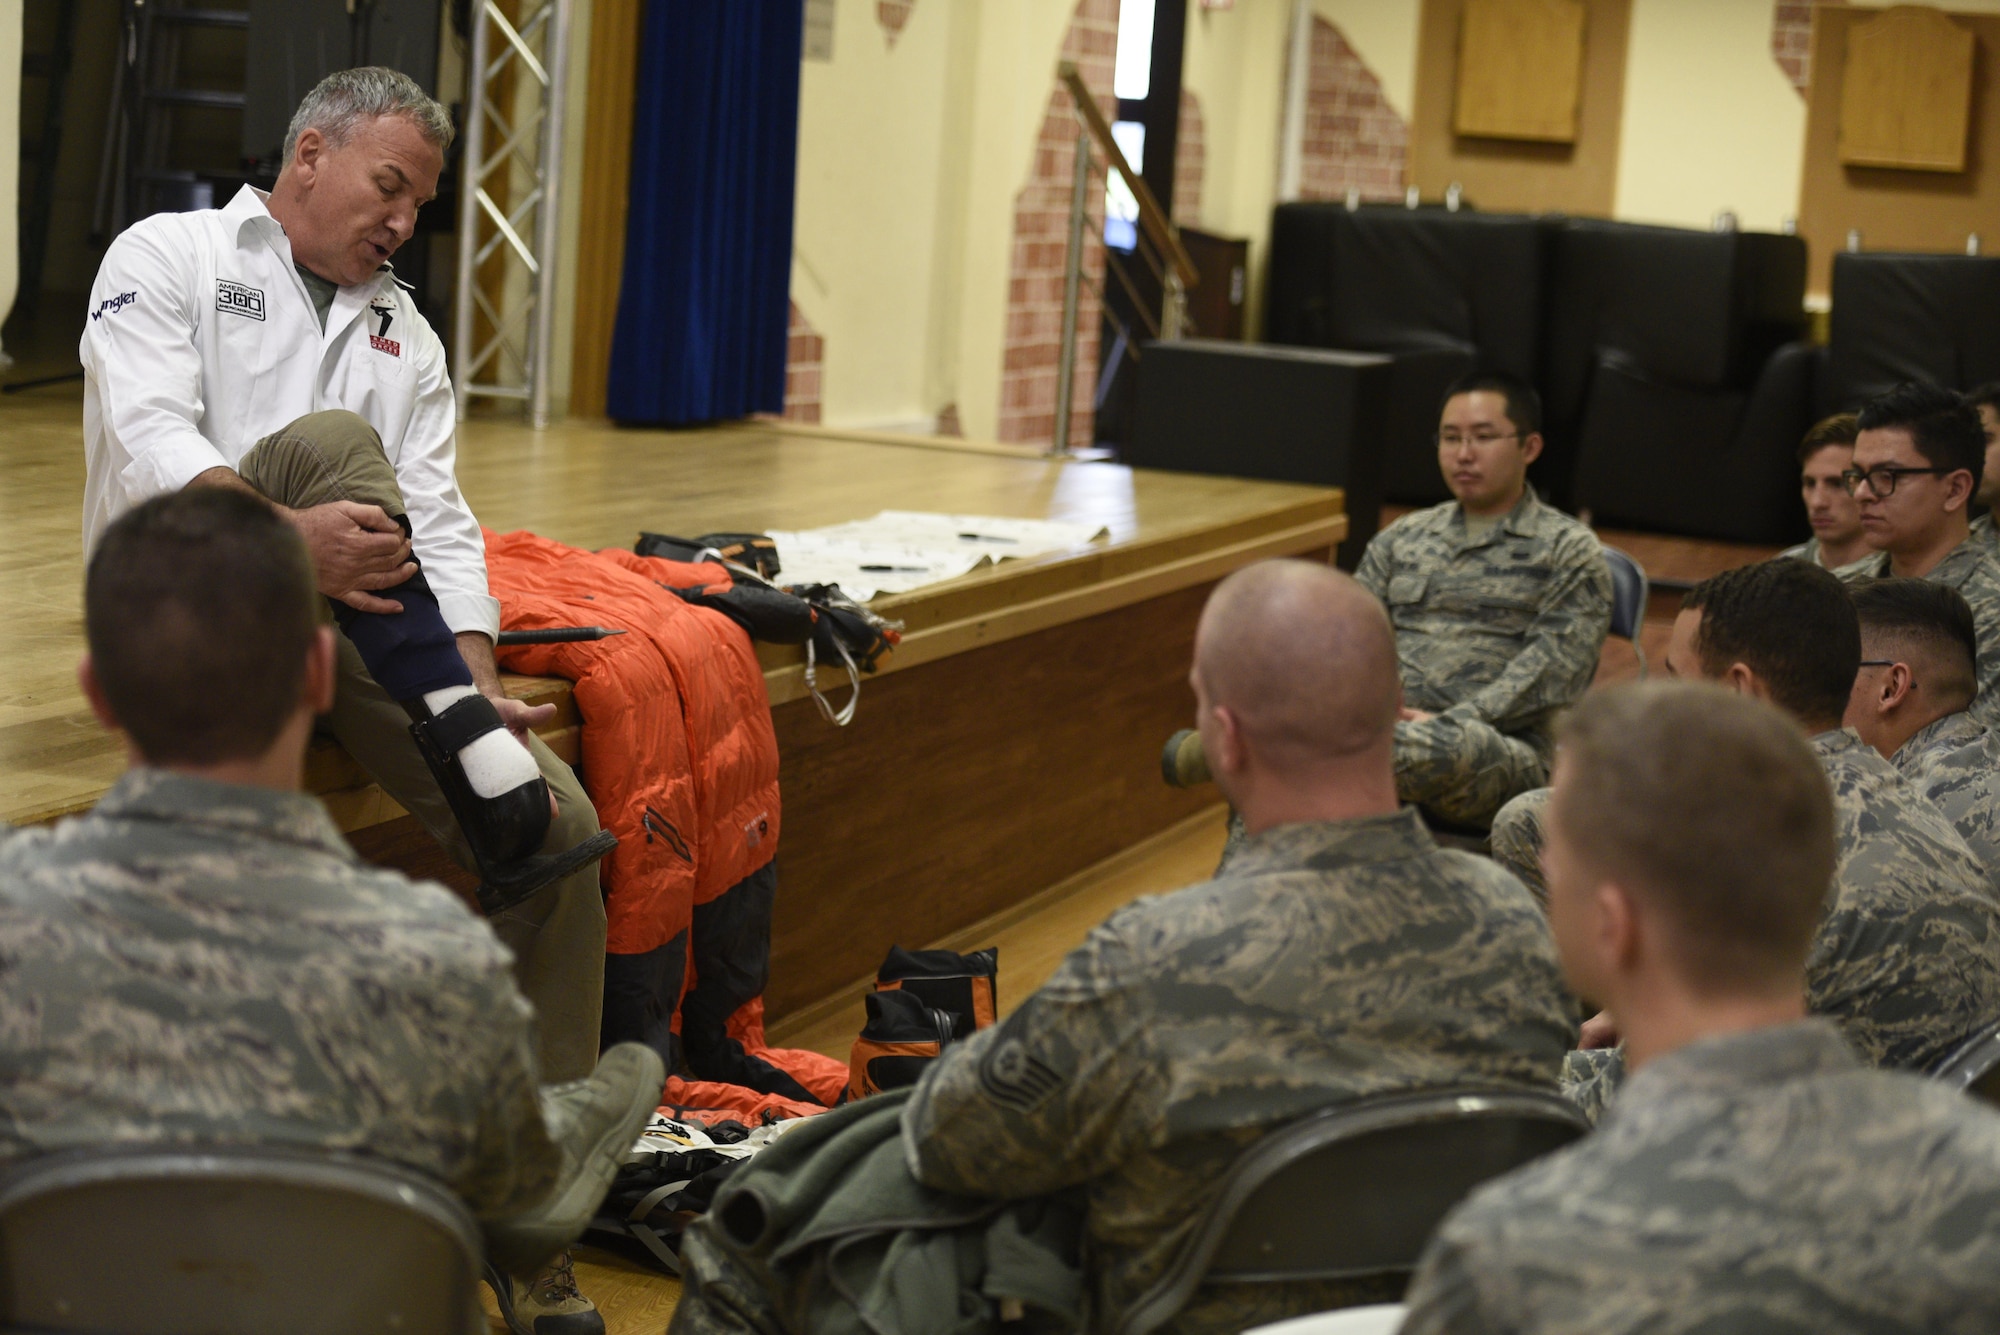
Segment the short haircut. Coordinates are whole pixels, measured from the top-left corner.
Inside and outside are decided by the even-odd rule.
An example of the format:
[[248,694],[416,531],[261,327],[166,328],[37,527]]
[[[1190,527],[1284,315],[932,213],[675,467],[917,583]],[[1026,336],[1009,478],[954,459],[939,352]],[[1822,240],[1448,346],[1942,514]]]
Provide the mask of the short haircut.
[[1965,400],[1975,411],[1981,407],[1989,407],[2000,413],[2000,380],[1993,380],[1976,387],[1965,394]]
[[331,147],[344,146],[363,122],[384,116],[401,116],[411,121],[425,140],[442,151],[449,147],[455,134],[448,109],[430,97],[408,76],[387,67],[369,66],[330,73],[305,96],[289,124],[282,151],[281,164],[290,165],[300,136],[307,128],[317,129]]
[[1839,579],[1814,563],[1780,559],[1728,570],[1696,585],[1683,599],[1682,608],[1703,614],[1694,642],[1707,676],[1721,676],[1733,662],[1743,662],[1763,680],[1776,703],[1807,725],[1836,722],[1843,716],[1861,660],[1859,623],[1852,600]]
[[1352,577],[1325,564],[1289,559],[1257,562],[1229,574],[1213,591],[1201,617],[1196,670],[1213,705],[1230,707],[1246,737],[1275,768],[1297,773],[1381,744],[1394,732],[1401,687],[1393,631],[1382,603]]
[[1859,430],[1903,429],[1911,435],[1916,451],[1932,467],[1970,472],[1975,493],[1982,479],[1985,450],[1984,430],[1975,408],[1961,395],[1934,385],[1907,382],[1866,402],[1858,413]]
[[1970,701],[1978,690],[1977,673],[1978,646],[1975,617],[1964,596],[1949,586],[1917,578],[1890,578],[1865,582],[1852,591],[1852,600],[1865,637],[1880,636],[1898,645],[1912,648],[1924,654],[1938,675],[1925,685],[1944,700]]
[[1833,446],[1852,448],[1858,433],[1858,419],[1854,413],[1838,413],[1823,419],[1810,428],[1801,441],[1797,451],[1797,459],[1802,468],[1820,450]]
[[1590,692],[1557,726],[1563,776],[1549,819],[1586,867],[1614,879],[1660,911],[1670,925],[1673,955],[1683,977],[1717,993],[1801,976],[1836,866],[1834,814],[1829,784],[1798,726],[1764,703],[1704,683],[1651,681]]
[[197,486],[146,501],[110,524],[88,564],[85,592],[86,633],[94,674],[112,711],[146,761],[157,764],[209,764],[264,755],[299,705],[307,656],[320,621],[312,566],[302,539],[268,504],[237,490]]
[[1462,375],[1449,386],[1439,405],[1440,414],[1453,398],[1475,392],[1489,392],[1501,395],[1504,399],[1506,416],[1523,439],[1540,431],[1542,423],[1542,408],[1540,396],[1534,387],[1523,379],[1506,372],[1491,370],[1478,370]]

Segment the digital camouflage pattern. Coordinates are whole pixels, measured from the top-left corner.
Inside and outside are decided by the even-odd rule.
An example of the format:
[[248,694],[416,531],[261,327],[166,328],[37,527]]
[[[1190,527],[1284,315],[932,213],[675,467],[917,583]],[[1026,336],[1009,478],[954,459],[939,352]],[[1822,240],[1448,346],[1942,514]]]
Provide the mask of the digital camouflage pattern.
[[1821,733],[1811,741],[1833,788],[1838,859],[1829,907],[1813,940],[1806,968],[1808,1009],[1839,1024],[1848,1043],[1876,1066],[1925,1071],[1951,1053],[1976,1027],[2000,1017],[2000,909],[1982,869],[1943,815],[1849,728]]
[[131,1142],[216,1141],[346,1150],[382,1157],[441,1179],[487,1220],[517,1215],[547,1197],[562,1165],[539,1106],[530,1009],[513,983],[510,957],[489,928],[445,888],[361,864],[317,801],[301,794],[212,782],[143,767],[127,772],[90,814],[0,841],[0,1159]]
[[[1232,1160],[1266,1129],[1326,1104],[1386,1092],[1459,1085],[1551,1088],[1577,1030],[1545,921],[1521,887],[1483,858],[1439,847],[1412,808],[1388,816],[1283,826],[1246,839],[1219,879],[1165,896],[1141,899],[1104,922],[1009,1019],[949,1049],[926,1071],[904,1113],[904,1133],[917,1178],[935,1189],[1017,1199],[1087,1183],[1095,1324],[1102,1327],[1158,1277]],[[1379,1295],[1318,1284],[1282,1289],[1253,1313],[1233,1291],[1226,1301],[1197,1299],[1175,1329],[1216,1331]]]
[[[1833,790],[1838,858],[1831,901],[1812,944],[1806,970],[1808,1009],[1839,1023],[1848,1042],[1877,1066],[1923,1071],[1948,1055],[1981,1024],[2000,1017],[2000,903],[1991,890],[1991,878],[1944,816],[1850,729],[1822,732],[1811,741]],[[1493,857],[1547,902],[1539,866],[1549,789],[1517,797],[1496,817],[1491,842]],[[1589,1053],[1572,1053],[1564,1069],[1564,1093],[1594,1118],[1618,1087],[1623,1065]]]
[[1491,857],[1525,884],[1540,905],[1547,907],[1547,888],[1540,863],[1547,806],[1552,792],[1547,786],[1525,792],[1509,800],[1495,816],[1488,839]]
[[2000,550],[2000,527],[1996,527],[1993,515],[1989,512],[1973,520],[1969,527],[1969,535],[1972,540],[1985,546],[1991,550]]
[[1572,1051],[1566,1055],[1561,1075],[1560,1089],[1563,1096],[1578,1107],[1594,1125],[1600,1120],[1625,1079],[1626,1069],[1624,1050],[1621,1046]]
[[1933,721],[1911,736],[1890,759],[1895,768],[1937,808],[1955,828],[1985,872],[1989,888],[2000,882],[2000,736],[1963,710]]
[[1396,768],[1399,793],[1449,821],[1483,827],[1509,796],[1547,781],[1553,717],[1583,694],[1595,674],[1612,613],[1612,580],[1599,542],[1587,527],[1542,502],[1530,488],[1512,510],[1482,532],[1469,532],[1460,503],[1451,501],[1406,515],[1375,536],[1367,548],[1355,577],[1385,602],[1395,631],[1406,706],[1437,715],[1436,719],[1397,725]]
[[[2000,551],[1991,542],[1968,538],[1944,557],[1924,578],[1954,588],[1965,598],[1974,615],[1978,648],[1977,667],[1978,692],[1968,710],[1988,726],[2000,725]],[[1848,582],[1891,577],[1890,558],[1886,552],[1840,568],[1835,573]]]
[[1807,1021],[1700,1041],[1658,1058],[1632,1076],[1620,1100],[1592,1136],[1481,1188],[1448,1217],[1431,1243],[1409,1293],[1404,1335],[1693,1335],[1697,1332],[1812,1332],[1816,1335],[1971,1335],[2000,1328],[2000,1116],[1971,1098],[1912,1076],[1864,1069],[1825,1021]]

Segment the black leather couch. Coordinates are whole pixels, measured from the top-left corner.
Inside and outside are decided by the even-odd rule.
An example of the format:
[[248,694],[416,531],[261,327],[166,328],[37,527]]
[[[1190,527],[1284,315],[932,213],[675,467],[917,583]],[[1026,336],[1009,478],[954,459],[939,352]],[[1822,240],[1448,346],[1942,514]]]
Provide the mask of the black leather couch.
[[1832,273],[1832,309],[1828,346],[1820,352],[1814,405],[1819,415],[1852,408],[1903,381],[1921,380],[1964,391],[2000,377],[2000,257],[1878,253],[1845,253],[1835,256]]
[[1479,366],[1537,378],[1546,224],[1525,216],[1367,205],[1351,213],[1341,203],[1290,203],[1274,210],[1266,320],[1267,343],[1385,354],[1391,359],[1389,406],[1380,480],[1385,499],[1427,505],[1447,498],[1434,443],[1441,397],[1452,380]]
[[1546,450],[1532,473],[1543,493],[1566,508],[1589,507],[1599,519],[1697,536],[1760,542],[1791,541],[1803,532],[1793,451],[1809,421],[1818,370],[1812,350],[1802,345],[1805,244],[1795,237],[1425,209],[1287,203],[1274,212],[1265,333],[1270,342],[1387,354],[1395,368],[1380,480],[1386,499],[1423,504],[1446,498],[1432,443],[1441,393],[1451,380],[1475,366],[1509,371],[1535,382],[1544,396]]
[[1742,232],[1719,233],[1571,219],[1553,232],[1543,377],[1547,449],[1535,472],[1556,500],[1589,511],[1597,521],[1727,540],[1778,544],[1804,535],[1794,448],[1809,424],[1816,361],[1803,336],[1806,247],[1798,237]]

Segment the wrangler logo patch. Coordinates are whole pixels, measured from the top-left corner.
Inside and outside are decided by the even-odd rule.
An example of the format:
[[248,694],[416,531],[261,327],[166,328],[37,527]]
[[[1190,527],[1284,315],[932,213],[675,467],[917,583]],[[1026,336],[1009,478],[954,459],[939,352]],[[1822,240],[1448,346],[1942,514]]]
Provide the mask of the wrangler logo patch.
[[400,358],[400,343],[379,335],[369,335],[371,348]]
[[97,320],[106,315],[115,315],[126,306],[135,302],[138,295],[136,291],[127,291],[102,301],[97,309],[92,312],[92,319]]
[[259,289],[226,280],[218,280],[216,308],[220,311],[235,314],[260,321],[265,319],[265,294]]

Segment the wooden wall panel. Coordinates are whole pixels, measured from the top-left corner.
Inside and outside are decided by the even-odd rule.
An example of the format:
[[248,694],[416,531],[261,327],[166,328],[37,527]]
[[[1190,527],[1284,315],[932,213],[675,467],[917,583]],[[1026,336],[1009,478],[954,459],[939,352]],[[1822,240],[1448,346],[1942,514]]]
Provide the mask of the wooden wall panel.
[[638,54],[642,33],[644,0],[593,0],[588,95],[586,107],[569,412],[571,416],[598,417],[604,415],[612,339],[623,264]]
[[774,708],[785,807],[768,1008],[774,1018],[829,995],[876,969],[890,944],[918,947],[981,920],[1213,804],[1215,790],[1172,790],[1161,780],[1157,756],[1168,735],[1193,723],[1193,698],[1186,679],[1196,621],[1211,583],[868,682],[852,726],[834,730],[806,700]]
[[2000,59],[2000,14],[1950,14],[1952,23],[1971,33],[1976,43],[1965,170],[1957,173],[1901,170],[1841,163],[1839,147],[1842,96],[1850,31],[1881,16],[1880,10],[1824,5],[1815,6],[1806,140],[1798,228],[1809,244],[1809,291],[1828,293],[1832,256],[1844,248],[1849,229],[1859,229],[1866,249],[1960,254],[1970,233],[1980,233],[1987,254],[2000,246],[2000,96],[1996,87],[1996,59]]
[[1466,0],[1462,14],[1453,127],[1457,135],[1565,143],[1575,142],[1585,39],[1585,0]]
[[1461,32],[1466,0],[1422,0],[1414,116],[1411,131],[1409,178],[1426,199],[1439,199],[1454,180],[1462,184],[1467,201],[1487,211],[1559,211],[1582,216],[1609,217],[1614,200],[1631,0],[1585,0],[1584,46],[1574,143],[1552,143],[1458,135],[1453,124]]
[[1849,29],[1841,87],[1839,154],[1844,164],[1919,170],[1956,172],[1964,170],[1976,40],[1971,30],[1960,27],[1942,12],[1922,6],[1898,6]]

